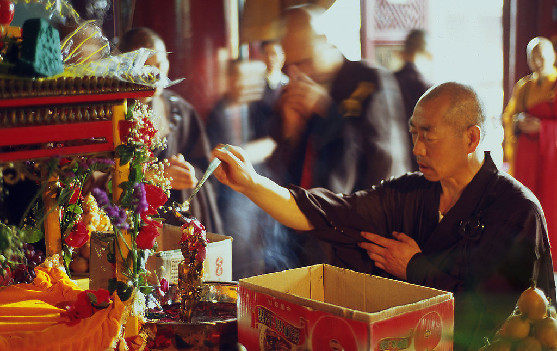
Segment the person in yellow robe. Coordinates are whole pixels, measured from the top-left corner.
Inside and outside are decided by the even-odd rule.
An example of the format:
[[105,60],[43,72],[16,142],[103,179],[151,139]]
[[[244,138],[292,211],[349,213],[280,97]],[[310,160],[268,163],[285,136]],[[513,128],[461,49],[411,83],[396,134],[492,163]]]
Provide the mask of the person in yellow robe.
[[[557,258],[557,186],[555,182],[555,175],[557,171],[557,105],[555,96],[557,84],[557,70],[555,63],[556,56],[552,42],[545,37],[536,37],[527,44],[527,53],[528,63],[532,73],[518,81],[513,90],[512,96],[503,113],[503,124],[505,132],[504,149],[504,156],[509,165],[509,173],[526,186],[537,196],[541,203],[547,222],[549,238],[552,243],[552,256]],[[554,272],[557,270],[554,262]]]

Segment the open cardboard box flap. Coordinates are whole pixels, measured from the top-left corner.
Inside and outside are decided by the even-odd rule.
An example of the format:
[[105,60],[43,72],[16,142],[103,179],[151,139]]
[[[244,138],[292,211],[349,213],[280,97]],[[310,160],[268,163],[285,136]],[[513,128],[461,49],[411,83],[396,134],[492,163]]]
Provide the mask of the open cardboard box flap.
[[365,274],[322,264],[241,279],[239,285],[249,289],[278,297],[316,310],[320,310],[359,321],[371,323],[387,319],[394,315],[399,315],[407,312],[432,306],[453,298],[452,293],[399,281]]

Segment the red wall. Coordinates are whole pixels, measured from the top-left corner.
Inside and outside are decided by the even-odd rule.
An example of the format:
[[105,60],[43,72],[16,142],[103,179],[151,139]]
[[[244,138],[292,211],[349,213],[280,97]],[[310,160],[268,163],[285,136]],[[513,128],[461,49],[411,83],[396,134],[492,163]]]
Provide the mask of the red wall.
[[226,25],[223,0],[161,0],[157,1],[137,1],[132,26],[145,26],[151,28],[160,34],[166,43],[169,53],[171,79],[186,78],[183,82],[171,88],[193,104],[202,117],[206,116],[218,97],[218,62],[217,58],[218,48],[226,48]]

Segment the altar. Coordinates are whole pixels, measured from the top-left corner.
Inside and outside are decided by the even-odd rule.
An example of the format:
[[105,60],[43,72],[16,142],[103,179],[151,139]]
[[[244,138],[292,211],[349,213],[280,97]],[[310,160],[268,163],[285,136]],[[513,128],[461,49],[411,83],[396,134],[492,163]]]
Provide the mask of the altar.
[[[158,214],[167,201],[168,181],[164,175],[164,162],[157,162],[151,150],[162,145],[151,120],[151,110],[137,100],[153,95],[157,86],[165,84],[155,69],[143,64],[151,53],[145,50],[119,55],[106,55],[95,60],[78,52],[89,45],[86,40],[103,38],[93,24],[73,18],[77,24],[75,32],[61,41],[55,28],[42,18],[27,20],[22,29],[8,26],[14,13],[12,5],[0,9],[6,22],[0,24],[4,38],[0,47],[0,164],[3,213],[17,213],[21,220],[9,220],[6,216],[0,226],[0,350],[137,350],[178,348],[193,349],[192,338],[216,350],[221,349],[221,344],[235,345],[237,341],[236,322],[236,284],[201,283],[202,264],[205,257],[207,243],[203,226],[197,222],[195,230],[185,224],[178,231],[174,248],[182,247],[181,264],[193,256],[191,267],[186,264],[182,270],[189,272],[185,282],[171,282],[145,269],[145,262],[163,229]],[[102,233],[111,243],[111,249],[101,255],[103,271],[92,269],[80,275],[73,262],[78,252],[91,258],[100,252],[98,248],[90,249],[90,237]],[[161,342],[159,325],[167,323],[177,326],[176,334],[189,335],[181,344]],[[184,320],[183,301],[190,286],[192,303],[188,305],[195,317]],[[78,42],[76,33],[87,31],[88,37]],[[103,287],[91,287],[91,281],[101,281]],[[60,4],[73,16],[66,1]],[[97,174],[106,180],[95,184]],[[94,54],[106,51],[102,44]],[[223,257],[217,257],[220,263],[221,276]]]

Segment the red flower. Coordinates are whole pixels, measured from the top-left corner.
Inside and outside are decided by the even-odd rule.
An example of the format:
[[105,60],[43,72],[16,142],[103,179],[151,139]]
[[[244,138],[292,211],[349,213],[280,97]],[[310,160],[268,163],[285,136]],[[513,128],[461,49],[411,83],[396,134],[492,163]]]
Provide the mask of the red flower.
[[75,302],[71,305],[65,307],[66,311],[61,313],[62,316],[67,319],[63,322],[69,325],[75,325],[82,319],[92,316],[97,310],[107,308],[110,302],[110,296],[107,290],[103,289],[100,289],[96,291],[90,290],[86,290],[79,293]]
[[73,305],[73,306],[69,308],[73,310],[75,315],[79,318],[86,318],[91,316],[95,311],[91,303],[90,298],[86,291],[82,291],[77,295],[77,299]]
[[156,227],[160,228],[164,225],[162,223],[156,220],[151,219],[144,211],[142,214],[141,212],[141,219],[145,225],[155,226]]
[[74,248],[78,248],[84,245],[89,239],[89,232],[86,227],[85,223],[81,219],[72,227],[71,233],[65,238],[65,243],[70,246]]
[[0,287],[3,286],[11,285],[13,282],[13,274],[9,266],[5,266],[7,267],[0,267]]
[[70,163],[71,161],[71,159],[69,158],[61,158],[59,161],[59,167],[62,167]]
[[71,204],[75,204],[80,197],[81,195],[81,188],[77,186],[75,186],[73,190],[73,192],[68,203]]
[[[158,226],[150,223],[141,227],[138,234],[136,238],[136,244],[139,249],[152,249],[155,242],[156,237],[160,235],[157,228]],[[153,221],[149,222],[154,222],[158,223],[159,222]]]
[[119,129],[120,137],[121,141],[125,143],[128,139],[132,128],[134,123],[131,121],[125,120],[121,120],[118,125]]
[[169,290],[169,282],[164,278],[163,277],[160,281],[160,288],[162,292],[167,293]]
[[148,209],[146,213],[148,215],[152,215],[157,214],[157,210],[167,202],[168,198],[163,189],[151,184],[145,183],[145,187],[146,199],[148,203]]
[[108,290],[100,288],[101,289],[99,289],[95,291],[91,290],[87,290],[85,291],[87,294],[91,302],[92,306],[96,308],[97,309],[102,309],[107,308],[110,302],[110,294]]
[[142,121],[142,126],[138,131],[142,142],[149,148],[150,148],[152,144],[152,140],[155,136],[157,132],[152,122],[149,118],[143,118]]

